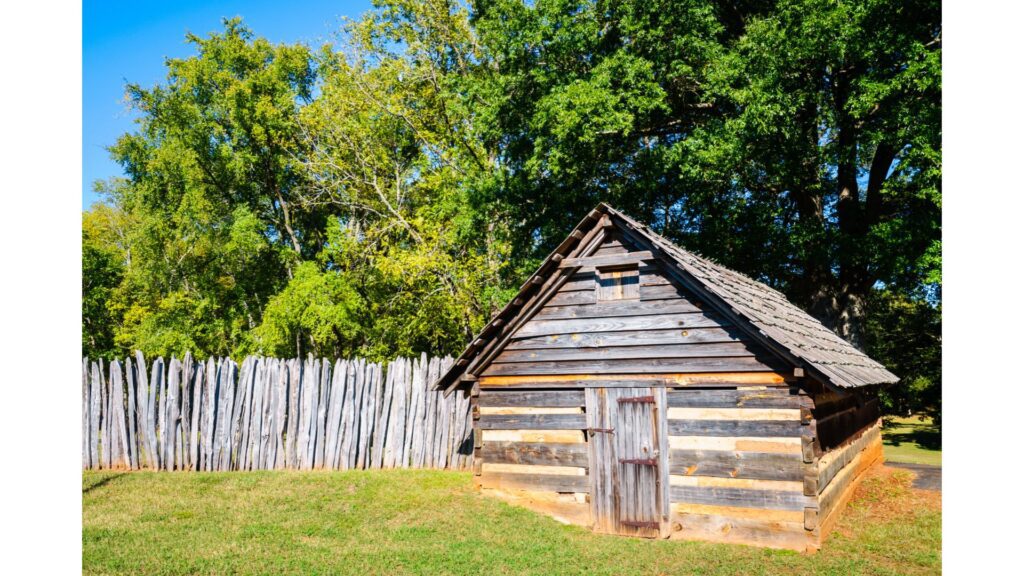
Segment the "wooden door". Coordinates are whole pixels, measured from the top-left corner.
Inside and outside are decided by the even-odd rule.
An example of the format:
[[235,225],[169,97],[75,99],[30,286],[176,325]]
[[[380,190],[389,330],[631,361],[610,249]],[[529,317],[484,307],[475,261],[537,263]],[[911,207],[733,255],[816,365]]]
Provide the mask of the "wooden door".
[[667,423],[665,418],[666,394],[664,388],[588,388],[586,397],[591,486],[591,509],[595,532],[652,537],[667,536],[669,515]]

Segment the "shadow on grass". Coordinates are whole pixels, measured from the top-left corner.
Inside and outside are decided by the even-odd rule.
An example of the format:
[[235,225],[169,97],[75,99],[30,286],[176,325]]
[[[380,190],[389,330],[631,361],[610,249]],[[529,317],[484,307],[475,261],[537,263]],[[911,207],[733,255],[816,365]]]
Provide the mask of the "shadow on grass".
[[891,429],[884,432],[884,443],[895,446],[899,446],[904,443],[908,443],[917,444],[920,448],[928,450],[941,450],[941,431],[933,425],[925,423],[916,424],[914,423],[894,423],[891,427],[899,430],[897,431]]
[[110,473],[96,477],[94,481],[83,487],[82,492],[83,495],[87,494],[92,491],[102,487],[115,480],[127,474],[123,472],[113,472],[115,473]]

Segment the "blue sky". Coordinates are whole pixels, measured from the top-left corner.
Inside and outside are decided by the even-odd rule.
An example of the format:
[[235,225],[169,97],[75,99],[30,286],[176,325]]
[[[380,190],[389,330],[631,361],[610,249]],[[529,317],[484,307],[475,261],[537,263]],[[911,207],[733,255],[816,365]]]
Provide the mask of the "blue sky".
[[339,28],[342,16],[356,17],[370,8],[370,0],[295,0],[291,2],[252,0],[247,2],[182,0],[158,2],[146,1],[106,1],[86,0],[83,5],[83,149],[82,208],[86,208],[98,199],[91,189],[95,180],[122,175],[121,167],[109,159],[105,147],[113,143],[120,134],[134,129],[133,119],[126,107],[123,98],[125,81],[151,86],[165,79],[164,59],[168,57],[184,57],[194,53],[184,40],[186,32],[204,35],[219,30],[222,17],[242,16],[247,26],[256,34],[275,42],[307,42],[315,45],[326,40]]

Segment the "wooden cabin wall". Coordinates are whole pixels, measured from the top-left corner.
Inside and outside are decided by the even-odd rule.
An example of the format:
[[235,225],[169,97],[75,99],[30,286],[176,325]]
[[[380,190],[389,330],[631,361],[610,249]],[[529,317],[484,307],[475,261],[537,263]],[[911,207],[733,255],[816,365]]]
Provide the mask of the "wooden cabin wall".
[[804,483],[805,493],[816,498],[816,506],[806,511],[805,528],[810,530],[818,547],[825,540],[868,468],[882,459],[881,423],[879,402],[876,390],[857,390],[845,392],[824,389],[816,383],[810,383],[809,387],[821,391],[814,395],[813,424],[816,430],[815,457]]
[[813,399],[795,387],[738,387],[734,389],[677,388],[668,391],[668,419],[670,454],[670,489],[675,537],[739,543],[804,550],[812,546],[813,535],[804,527],[805,509],[816,506],[816,497],[804,494],[803,478],[814,466],[812,409]]
[[810,381],[789,387],[738,387],[734,390],[682,388],[669,390],[670,476],[673,517],[679,523],[679,537],[816,551],[827,537],[868,468],[882,457],[878,395],[873,391],[831,392]]
[[[733,326],[729,321],[706,308],[705,304],[673,281],[655,264],[639,265],[639,286],[636,297],[599,302],[598,269],[582,268],[572,275],[542,307],[514,333],[507,345],[479,375],[496,376],[624,374],[769,372],[785,370],[784,366],[765,349]],[[607,256],[636,250],[616,235],[602,244],[595,256]]]
[[867,391],[856,390],[844,393],[833,391],[824,391],[815,395],[816,401],[813,415],[816,423],[819,451],[825,452],[845,444],[867,426],[874,424],[880,418],[880,406],[876,391],[871,390]]
[[[877,414],[877,398],[872,395],[855,400],[822,394],[820,403],[799,384],[784,384],[763,386],[669,387],[666,398],[669,458],[668,480],[671,505],[672,537],[806,550],[817,550],[835,522],[863,474],[881,455],[880,422],[876,419],[852,433],[842,444],[823,451],[818,440],[819,425],[831,430],[839,422],[859,422]],[[590,486],[584,388],[479,387],[473,387],[474,445],[474,473],[478,488],[528,495],[528,506],[578,524],[590,524]],[[601,386],[596,379],[586,385]]]
[[490,390],[475,386],[471,397],[474,422],[474,465],[475,483],[480,488],[528,494],[539,510],[578,524],[590,524],[588,499],[590,488],[588,473],[589,465],[585,431],[584,389],[541,390],[536,389]]

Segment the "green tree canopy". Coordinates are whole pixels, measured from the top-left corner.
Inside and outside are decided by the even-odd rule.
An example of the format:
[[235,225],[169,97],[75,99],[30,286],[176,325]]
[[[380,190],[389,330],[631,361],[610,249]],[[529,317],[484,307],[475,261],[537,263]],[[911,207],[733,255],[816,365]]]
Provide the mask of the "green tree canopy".
[[83,215],[83,352],[121,355],[135,347],[151,353],[363,355],[378,359],[420,352],[457,352],[575,223],[599,201],[606,201],[646,222],[671,239],[779,288],[840,334],[885,362],[910,384],[888,398],[894,411],[938,405],[941,296],[941,23],[939,2],[928,0],[619,1],[381,0],[363,18],[345,23],[336,42],[324,46],[272,45],[232,19],[210,37],[189,36],[195,55],[167,61],[167,81],[153,87],[127,86],[139,127],[110,147],[127,176],[101,185],[107,201]]
[[940,4],[936,2],[793,0],[774,2],[593,2],[481,0],[474,20],[494,72],[484,76],[497,85],[493,131],[505,162],[504,185],[496,189],[496,199],[518,224],[516,247],[532,247],[541,254],[560,241],[565,222],[574,222],[599,200],[605,200],[648,222],[669,237],[781,289],[848,340],[862,346],[866,299],[876,285],[898,284],[906,291],[934,283],[940,234]]

